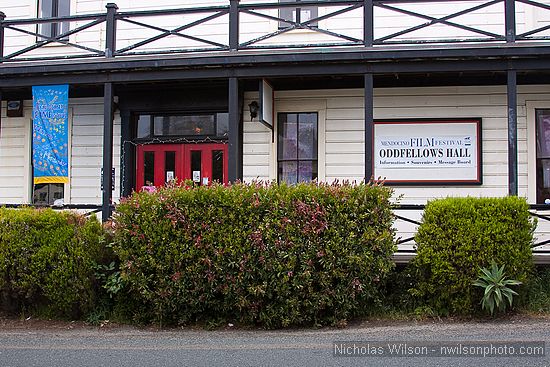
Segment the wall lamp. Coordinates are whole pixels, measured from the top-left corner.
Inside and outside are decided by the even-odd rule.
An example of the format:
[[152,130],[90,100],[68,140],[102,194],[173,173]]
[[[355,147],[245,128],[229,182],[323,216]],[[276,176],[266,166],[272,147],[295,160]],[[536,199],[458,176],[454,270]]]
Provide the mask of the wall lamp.
[[259,106],[258,102],[254,101],[252,101],[248,106],[249,108],[251,120],[252,120],[256,117],[257,117],[259,110]]

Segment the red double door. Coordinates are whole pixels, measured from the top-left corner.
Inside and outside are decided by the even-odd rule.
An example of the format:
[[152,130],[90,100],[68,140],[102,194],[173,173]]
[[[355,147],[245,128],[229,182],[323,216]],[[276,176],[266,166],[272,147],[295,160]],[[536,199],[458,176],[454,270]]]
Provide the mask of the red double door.
[[199,185],[206,185],[214,181],[227,184],[228,165],[227,160],[227,144],[158,144],[142,145],[137,147],[136,191],[140,191],[143,186],[162,186],[171,181],[181,182],[185,180],[191,180]]

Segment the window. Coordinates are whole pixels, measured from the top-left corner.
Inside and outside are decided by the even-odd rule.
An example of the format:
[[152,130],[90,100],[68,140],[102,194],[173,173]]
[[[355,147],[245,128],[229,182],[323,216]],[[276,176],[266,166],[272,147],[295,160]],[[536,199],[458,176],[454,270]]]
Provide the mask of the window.
[[[315,6],[311,6],[299,7],[300,0],[279,0],[280,3],[297,3],[297,8],[290,7],[280,8],[279,13],[279,18],[300,23],[301,22],[305,22],[311,19],[318,17],[318,8]],[[280,20],[279,25],[279,29],[283,29],[288,27],[291,25],[288,23]],[[319,24],[316,22],[312,22],[307,25],[316,27]]]
[[278,176],[279,182],[285,182],[289,184],[314,180],[317,179],[317,167],[318,153],[317,142],[318,120],[317,113],[278,113]]
[[548,200],[550,200],[550,109],[536,109],[536,157],[537,203],[544,203]]
[[[38,17],[43,18],[70,16],[70,0],[39,0]],[[41,41],[51,37],[55,37],[68,31],[69,29],[69,22],[45,23],[38,25],[38,33],[42,36],[38,36],[38,41]],[[63,40],[67,40],[69,38],[64,36]]]
[[63,199],[64,197],[64,184],[50,183],[46,183],[42,184],[34,184],[33,200],[33,204],[38,205],[50,206],[54,204],[56,200]]
[[137,116],[136,129],[136,138],[141,139],[151,139],[157,137],[213,137],[222,138],[227,137],[228,131],[228,113],[218,113],[216,114],[178,115],[154,115],[146,114]]

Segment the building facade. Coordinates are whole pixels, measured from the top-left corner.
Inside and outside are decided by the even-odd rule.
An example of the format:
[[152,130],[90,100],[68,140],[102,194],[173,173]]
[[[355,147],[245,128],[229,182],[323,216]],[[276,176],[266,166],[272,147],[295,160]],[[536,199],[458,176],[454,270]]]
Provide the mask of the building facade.
[[[534,205],[550,201],[550,2],[543,0],[437,1],[358,0],[280,1],[196,0],[120,1],[116,4],[92,0],[3,0],[0,12],[0,83],[1,102],[0,159],[0,204],[50,204],[62,198],[65,205],[102,205],[103,216],[109,216],[112,203],[146,186],[161,185],[172,179],[191,179],[201,184],[239,180],[324,181],[385,178],[395,190],[401,204],[425,204],[429,199],[450,196],[490,196],[521,195]],[[37,184],[33,178],[33,86],[68,85],[68,182]]]

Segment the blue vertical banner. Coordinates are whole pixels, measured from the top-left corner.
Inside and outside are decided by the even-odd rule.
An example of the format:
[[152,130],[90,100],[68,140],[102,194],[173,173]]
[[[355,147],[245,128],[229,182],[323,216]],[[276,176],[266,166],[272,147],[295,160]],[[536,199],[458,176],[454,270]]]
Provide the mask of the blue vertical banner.
[[68,85],[54,85],[50,86],[32,86],[33,100],[33,168],[34,184],[47,183],[68,183]]

